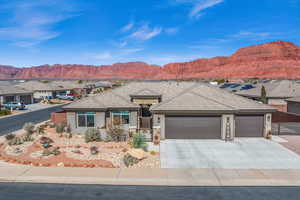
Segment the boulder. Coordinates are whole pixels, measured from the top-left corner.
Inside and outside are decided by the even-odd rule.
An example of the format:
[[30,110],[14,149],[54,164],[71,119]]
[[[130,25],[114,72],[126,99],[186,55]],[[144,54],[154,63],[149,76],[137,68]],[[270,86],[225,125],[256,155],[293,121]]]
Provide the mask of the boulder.
[[133,157],[138,159],[140,160],[146,158],[146,154],[144,150],[140,149],[130,149],[127,153]]

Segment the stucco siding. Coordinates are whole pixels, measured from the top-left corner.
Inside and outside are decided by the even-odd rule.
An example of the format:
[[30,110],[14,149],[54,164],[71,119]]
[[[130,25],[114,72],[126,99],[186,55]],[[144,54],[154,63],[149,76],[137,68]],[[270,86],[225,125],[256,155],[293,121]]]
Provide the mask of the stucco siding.
[[268,99],[268,104],[275,105],[286,105],[287,104],[285,100],[286,99]]

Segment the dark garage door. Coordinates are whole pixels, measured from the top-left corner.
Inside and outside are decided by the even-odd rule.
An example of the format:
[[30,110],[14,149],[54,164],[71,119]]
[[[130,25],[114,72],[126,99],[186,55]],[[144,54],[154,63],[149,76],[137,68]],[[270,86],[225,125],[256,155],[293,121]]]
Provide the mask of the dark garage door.
[[20,97],[20,101],[26,104],[31,104],[32,102],[31,95],[23,95],[21,96]]
[[262,115],[254,116],[244,115],[242,116],[236,116],[235,119],[236,128],[235,132],[235,136],[238,137],[261,137],[263,136],[264,122],[264,116]]
[[221,138],[221,118],[218,116],[209,117],[199,116],[166,116],[165,123],[165,131],[166,139],[217,139]]

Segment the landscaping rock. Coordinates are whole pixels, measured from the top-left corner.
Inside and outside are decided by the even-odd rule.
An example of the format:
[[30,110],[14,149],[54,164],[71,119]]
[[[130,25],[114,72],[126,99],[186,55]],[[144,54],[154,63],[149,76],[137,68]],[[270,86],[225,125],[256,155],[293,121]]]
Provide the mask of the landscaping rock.
[[138,159],[141,160],[147,157],[145,151],[141,149],[130,149],[127,153],[133,157]]

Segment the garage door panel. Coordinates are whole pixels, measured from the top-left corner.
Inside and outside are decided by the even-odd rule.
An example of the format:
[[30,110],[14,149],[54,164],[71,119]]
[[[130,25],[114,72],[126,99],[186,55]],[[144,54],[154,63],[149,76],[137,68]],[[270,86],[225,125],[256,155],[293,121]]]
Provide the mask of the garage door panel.
[[218,138],[218,140],[221,136],[221,120],[219,116],[213,117],[191,117],[187,116],[175,117],[166,116],[166,138],[169,139],[213,139]]
[[264,117],[263,115],[260,115],[256,116],[236,116],[235,121],[236,127],[235,132],[235,136],[238,137],[261,137],[263,136],[264,122]]

